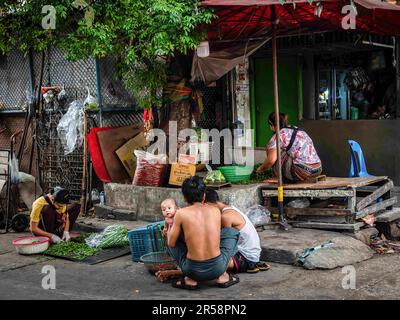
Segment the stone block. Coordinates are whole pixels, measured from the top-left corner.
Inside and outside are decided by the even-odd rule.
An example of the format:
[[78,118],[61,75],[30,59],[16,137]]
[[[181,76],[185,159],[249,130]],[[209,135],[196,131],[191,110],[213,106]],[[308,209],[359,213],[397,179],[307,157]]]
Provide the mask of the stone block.
[[97,204],[95,206],[94,204],[95,216],[98,218],[106,219],[108,218],[111,213],[111,216],[114,209],[115,208],[108,206],[101,206]]
[[373,250],[362,242],[351,237],[345,236],[341,236],[330,239],[334,244],[330,247],[320,249],[313,252],[305,259],[303,267],[307,269],[334,269],[338,267],[342,267],[347,265],[351,265],[372,258],[374,253]]
[[[137,214],[135,219],[153,222],[163,220],[160,206],[161,202],[167,198],[171,198],[175,199],[179,207],[183,207],[187,205],[185,202],[180,188],[170,188],[144,187],[136,186],[129,184],[120,184],[110,183],[105,185],[105,189],[106,205],[116,209],[128,210]],[[241,186],[235,185],[229,188],[218,190],[221,200],[226,203],[235,206],[244,211],[246,209],[260,202],[258,191],[260,185],[247,185]],[[115,215],[115,219],[120,219]]]
[[119,209],[114,209],[112,212],[112,214],[115,218],[116,220],[135,221],[137,220],[137,213],[131,210]]
[[313,253],[305,260],[305,267],[309,269],[330,269],[359,262],[373,257],[373,251],[366,245],[360,241],[346,235],[340,233],[321,230],[309,229],[299,229],[293,228],[287,231],[279,230],[266,230],[260,233],[259,232],[262,250],[261,259],[267,261],[286,264],[296,264],[298,259],[306,249],[318,246],[329,241],[336,243],[332,248],[324,248]]

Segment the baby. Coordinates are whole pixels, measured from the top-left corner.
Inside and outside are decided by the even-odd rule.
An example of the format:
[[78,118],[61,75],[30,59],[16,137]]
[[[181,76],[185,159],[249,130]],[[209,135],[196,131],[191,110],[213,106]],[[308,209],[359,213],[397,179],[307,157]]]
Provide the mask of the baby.
[[161,204],[162,213],[165,219],[164,229],[163,230],[163,231],[164,236],[167,232],[172,226],[174,217],[178,208],[174,199],[165,199]]

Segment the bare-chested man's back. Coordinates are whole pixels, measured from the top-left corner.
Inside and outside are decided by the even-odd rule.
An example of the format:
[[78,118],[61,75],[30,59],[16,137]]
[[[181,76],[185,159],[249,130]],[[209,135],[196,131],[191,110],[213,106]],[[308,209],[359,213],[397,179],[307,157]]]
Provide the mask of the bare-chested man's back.
[[188,249],[187,258],[200,261],[214,258],[220,255],[220,243],[221,221],[221,215],[218,209],[206,204],[195,204],[193,205],[178,211],[175,217],[176,222],[176,216],[181,216],[177,218],[181,220],[181,227],[184,233],[185,241]]
[[[221,231],[221,215],[219,209],[205,203],[205,195],[206,187],[202,179],[196,176],[185,180],[182,187],[182,192],[185,199],[189,206],[180,210],[176,213],[172,227],[168,231],[168,251],[175,260],[186,277],[173,285],[179,288],[188,288],[192,289],[197,287],[197,281],[201,281],[216,280],[219,286],[226,287],[239,282],[239,279],[228,275],[226,272],[230,259],[237,251],[237,245],[239,233],[235,228],[227,228]],[[185,242],[180,239],[183,234]]]

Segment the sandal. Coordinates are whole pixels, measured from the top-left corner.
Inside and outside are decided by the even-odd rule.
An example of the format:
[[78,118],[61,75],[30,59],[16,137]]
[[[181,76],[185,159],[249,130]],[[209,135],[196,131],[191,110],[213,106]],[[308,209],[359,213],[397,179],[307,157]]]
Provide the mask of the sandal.
[[260,271],[266,271],[270,269],[272,267],[264,262],[259,262],[256,264],[256,268]]
[[171,285],[175,288],[190,290],[195,290],[199,288],[198,285],[190,285],[186,284],[185,279],[184,277],[182,278],[176,282]]
[[249,267],[246,271],[246,273],[252,273],[250,274],[257,273],[261,270],[256,266],[251,266],[253,267]]
[[231,286],[240,282],[240,280],[238,276],[233,277],[233,276],[230,272],[229,275],[229,280],[227,282],[223,283],[218,283],[218,287],[223,288],[227,288]]

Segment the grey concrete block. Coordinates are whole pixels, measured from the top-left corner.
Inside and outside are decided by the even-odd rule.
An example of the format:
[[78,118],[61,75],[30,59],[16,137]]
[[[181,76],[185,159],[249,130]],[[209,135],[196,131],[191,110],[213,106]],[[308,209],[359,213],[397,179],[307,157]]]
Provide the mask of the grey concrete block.
[[[148,221],[152,222],[159,221],[163,219],[160,206],[162,201],[168,198],[172,198],[176,200],[178,206],[183,207],[187,205],[185,202],[180,188],[169,188],[147,187],[143,187],[125,184],[120,184],[110,183],[105,185],[105,190],[106,204],[112,208],[126,210],[136,213],[136,219]],[[236,185],[231,188],[218,190],[221,200],[226,203],[237,207],[242,210],[244,210],[260,202],[258,191],[259,185],[252,185],[238,186]]]
[[307,269],[334,269],[336,268],[354,264],[372,258],[374,253],[373,250],[362,242],[351,237],[341,236],[330,240],[334,243],[332,247],[324,248],[315,251],[308,256],[305,260],[303,267]]
[[115,218],[116,220],[135,221],[137,220],[137,213],[131,210],[118,209],[114,209],[112,212],[112,214]]
[[306,260],[307,263],[305,267],[311,269],[315,268],[326,269],[330,269],[362,261],[373,257],[373,252],[370,248],[360,241],[340,233],[320,230],[308,229],[299,229],[293,228],[287,231],[279,230],[266,230],[260,233],[259,232],[262,250],[261,259],[267,261],[286,264],[296,264],[298,257],[300,257],[306,249],[318,246],[329,241],[333,241],[336,245],[332,248],[324,248],[313,253],[314,257],[309,256]]
[[107,219],[109,215],[113,213],[114,208],[109,206],[94,205],[94,208],[96,217],[104,219]]

